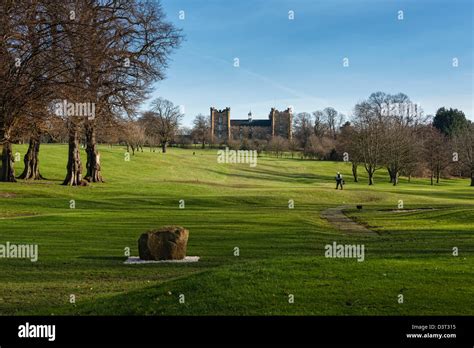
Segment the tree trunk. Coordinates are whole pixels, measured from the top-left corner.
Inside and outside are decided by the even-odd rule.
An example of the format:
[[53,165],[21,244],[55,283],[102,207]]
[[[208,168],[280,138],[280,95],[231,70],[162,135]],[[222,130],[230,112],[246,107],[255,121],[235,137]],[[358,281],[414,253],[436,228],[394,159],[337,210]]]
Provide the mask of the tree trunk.
[[393,173],[391,169],[389,168],[391,167],[387,167],[387,170],[389,174],[389,180],[390,178],[389,182],[392,183],[393,183]]
[[474,186],[474,170],[471,170],[471,182],[470,186]]
[[434,183],[433,182],[434,175],[432,171],[431,174],[430,178],[431,182],[431,186],[433,186]]
[[75,186],[84,185],[85,183],[82,179],[82,164],[80,158],[80,147],[78,131],[78,126],[74,122],[70,122],[69,129],[69,147],[67,169],[67,174],[65,179],[63,185]]
[[87,171],[85,179],[90,182],[103,182],[103,178],[101,172],[100,158],[100,154],[98,150],[96,140],[95,126],[92,122],[94,121],[88,121],[85,126],[86,134],[86,150],[87,156],[86,169]]
[[165,153],[166,153],[167,148],[167,144],[168,143],[164,142],[162,144],[162,152]]
[[373,185],[374,183],[373,176],[373,172],[369,171],[371,172],[368,172],[369,180],[369,185]]
[[5,141],[3,144],[2,156],[0,172],[0,182],[16,182],[14,170],[14,160],[12,148],[10,141]]
[[20,179],[31,180],[40,180],[44,179],[40,173],[39,168],[39,159],[40,143],[39,138],[33,136],[30,137],[28,150],[24,157],[24,169],[23,173],[19,177]]
[[395,171],[393,174],[393,180],[392,178],[393,184],[393,186],[396,186],[398,183],[399,175],[398,171]]
[[358,182],[357,164],[358,163],[352,162],[352,163],[352,173],[354,178],[354,182]]

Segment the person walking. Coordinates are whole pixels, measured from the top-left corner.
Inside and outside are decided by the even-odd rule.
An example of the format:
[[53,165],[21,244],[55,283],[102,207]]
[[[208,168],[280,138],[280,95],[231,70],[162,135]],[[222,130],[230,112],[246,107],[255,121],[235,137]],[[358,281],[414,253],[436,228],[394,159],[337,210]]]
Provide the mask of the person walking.
[[341,172],[337,172],[335,179],[336,179],[336,191],[339,187],[339,185],[342,191],[343,188],[343,178],[341,174],[339,173]]

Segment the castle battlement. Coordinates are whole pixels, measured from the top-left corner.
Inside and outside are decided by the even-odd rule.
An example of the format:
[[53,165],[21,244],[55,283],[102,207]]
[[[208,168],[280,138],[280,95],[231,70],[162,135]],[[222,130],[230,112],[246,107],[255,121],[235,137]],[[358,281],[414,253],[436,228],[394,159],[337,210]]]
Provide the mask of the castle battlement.
[[211,142],[225,143],[232,138],[237,139],[242,138],[245,136],[251,138],[270,138],[276,136],[280,136],[287,139],[291,139],[292,135],[292,111],[289,107],[285,111],[280,111],[272,107],[267,119],[252,119],[250,112],[248,119],[230,119],[230,106],[220,110],[210,106]]

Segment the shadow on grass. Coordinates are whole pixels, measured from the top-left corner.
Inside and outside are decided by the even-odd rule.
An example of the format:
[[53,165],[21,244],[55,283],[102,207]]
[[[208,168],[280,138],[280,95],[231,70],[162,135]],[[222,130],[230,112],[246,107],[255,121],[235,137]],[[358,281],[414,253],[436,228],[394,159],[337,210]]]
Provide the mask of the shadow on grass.
[[[471,189],[473,192],[469,192],[469,186],[466,191],[461,193],[457,193],[450,191],[450,192],[430,190],[431,191],[421,191],[423,190],[411,191],[405,190],[402,192],[398,192],[394,190],[387,190],[386,192],[388,193],[408,195],[422,196],[431,197],[436,196],[434,197],[439,197],[445,199],[449,199],[464,200],[470,202],[474,202],[474,194],[474,190]],[[466,204],[467,207],[470,204]]]
[[209,172],[212,172],[223,176],[257,180],[270,181],[288,183],[288,181],[297,182],[303,184],[311,184],[317,182],[325,182],[325,183],[334,181],[334,177],[331,175],[319,175],[304,173],[299,173],[295,174],[291,173],[285,173],[281,171],[274,171],[266,169],[254,169],[256,168],[249,169],[239,168],[239,170],[246,173],[239,174],[233,173],[228,173],[221,171],[208,169]]
[[120,261],[122,262],[126,260],[128,258],[124,256],[119,257],[115,256],[80,256],[79,259],[99,260],[108,261]]

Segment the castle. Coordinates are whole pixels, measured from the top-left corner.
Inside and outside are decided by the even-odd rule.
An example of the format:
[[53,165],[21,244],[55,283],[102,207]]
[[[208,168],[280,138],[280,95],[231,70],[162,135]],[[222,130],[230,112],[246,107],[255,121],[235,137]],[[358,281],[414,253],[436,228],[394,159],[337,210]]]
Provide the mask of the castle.
[[268,119],[252,119],[252,114],[250,111],[247,119],[240,119],[230,120],[230,107],[220,110],[210,107],[211,143],[225,143],[231,139],[237,140],[242,138],[257,139],[270,139],[271,137],[278,136],[288,139],[292,139],[292,133],[291,129],[292,121],[292,110],[289,108],[283,111],[279,111],[274,108],[271,109]]

